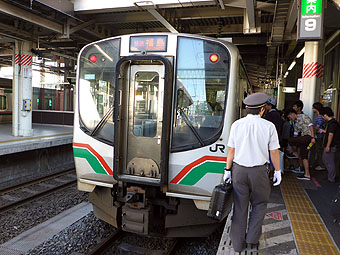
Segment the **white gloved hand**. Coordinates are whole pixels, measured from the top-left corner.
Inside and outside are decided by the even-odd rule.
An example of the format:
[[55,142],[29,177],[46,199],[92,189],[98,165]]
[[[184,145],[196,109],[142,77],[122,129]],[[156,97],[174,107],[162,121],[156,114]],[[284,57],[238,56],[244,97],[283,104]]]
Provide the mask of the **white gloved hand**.
[[281,182],[282,179],[281,174],[281,170],[275,170],[274,172],[273,183],[274,181],[273,186],[278,186]]
[[231,171],[224,170],[224,172],[223,179],[224,183],[231,183],[232,180],[231,175]]

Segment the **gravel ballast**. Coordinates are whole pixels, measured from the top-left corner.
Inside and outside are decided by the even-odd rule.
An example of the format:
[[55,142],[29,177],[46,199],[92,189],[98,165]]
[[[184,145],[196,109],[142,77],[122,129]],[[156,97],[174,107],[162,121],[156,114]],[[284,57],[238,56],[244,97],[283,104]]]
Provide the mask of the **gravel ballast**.
[[60,232],[52,238],[43,243],[37,247],[29,251],[26,255],[40,254],[43,255],[62,255],[74,253],[77,254],[77,253],[86,254],[97,244],[103,239],[115,231],[115,228],[108,224],[100,220],[94,216],[93,212],[89,213],[89,214],[73,224],[66,229]]
[[0,244],[4,243],[12,238],[37,225],[76,205],[84,201],[87,201],[88,196],[86,192],[81,192],[76,189],[76,185],[64,189],[30,202],[30,203],[20,206],[12,210],[6,212],[0,213],[1,222],[0,223]]

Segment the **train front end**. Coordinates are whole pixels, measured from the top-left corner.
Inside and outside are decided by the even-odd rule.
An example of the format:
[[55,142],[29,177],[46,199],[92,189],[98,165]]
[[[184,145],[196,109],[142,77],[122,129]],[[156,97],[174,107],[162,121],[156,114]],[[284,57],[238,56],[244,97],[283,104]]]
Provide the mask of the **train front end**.
[[240,103],[238,77],[238,53],[233,46],[203,37],[177,34],[136,34],[107,39],[86,46],[80,53],[78,63],[77,92],[74,128],[74,154],[78,180],[78,189],[89,192],[96,216],[116,227],[121,227],[124,231],[148,235],[177,236],[208,236],[219,224],[206,216],[213,188],[220,183],[226,160],[226,141],[231,123],[238,117]]

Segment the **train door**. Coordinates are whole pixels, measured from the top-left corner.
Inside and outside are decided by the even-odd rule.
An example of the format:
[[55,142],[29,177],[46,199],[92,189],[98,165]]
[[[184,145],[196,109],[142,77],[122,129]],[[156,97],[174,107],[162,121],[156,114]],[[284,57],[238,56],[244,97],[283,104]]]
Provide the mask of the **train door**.
[[164,67],[161,65],[154,65],[150,66],[144,65],[132,65],[130,76],[130,92],[129,103],[128,116],[127,167],[128,171],[132,172],[136,175],[154,177],[159,174],[159,169],[157,169],[157,165],[161,158],[161,143],[163,107],[164,83]]
[[165,88],[166,78],[165,65],[160,62],[151,64],[134,64],[129,63],[124,73],[125,77],[119,86],[118,97],[118,102],[121,102],[118,108],[120,117],[116,127],[115,152],[115,167],[117,171],[115,178],[129,182],[154,184],[155,185],[161,185],[165,177],[168,159],[167,151],[169,138],[169,122],[170,116],[169,107],[165,107],[169,102]]

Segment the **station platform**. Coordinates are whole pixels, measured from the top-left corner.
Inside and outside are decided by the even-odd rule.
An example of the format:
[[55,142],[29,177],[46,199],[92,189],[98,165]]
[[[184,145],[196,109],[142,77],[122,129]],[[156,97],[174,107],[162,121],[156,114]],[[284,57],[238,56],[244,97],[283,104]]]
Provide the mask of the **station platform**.
[[303,181],[296,179],[296,175],[291,172],[285,172],[280,186],[272,188],[271,196],[262,228],[262,235],[258,247],[248,245],[241,253],[237,253],[233,250],[229,235],[230,228],[231,224],[232,212],[228,216],[218,250],[217,255],[246,254],[292,254],[321,255],[328,254],[340,255],[340,225],[333,222],[333,218],[330,213],[330,204],[336,193],[340,184],[339,179],[335,184],[327,182],[327,171],[312,171],[312,181]]
[[38,124],[33,124],[33,136],[27,137],[14,137],[12,134],[12,124],[0,124],[0,156],[10,154],[28,151],[62,145],[71,144],[73,139],[73,127],[64,125]]

